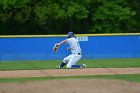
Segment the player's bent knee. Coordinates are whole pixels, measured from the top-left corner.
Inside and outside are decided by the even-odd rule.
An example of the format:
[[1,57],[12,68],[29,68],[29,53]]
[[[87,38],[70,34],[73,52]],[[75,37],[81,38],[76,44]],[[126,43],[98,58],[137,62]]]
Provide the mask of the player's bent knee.
[[71,68],[71,65],[67,65],[67,68]]
[[66,60],[62,60],[64,61],[62,62],[67,64],[68,62]]
[[63,61],[64,63],[68,63],[68,62],[65,58]]

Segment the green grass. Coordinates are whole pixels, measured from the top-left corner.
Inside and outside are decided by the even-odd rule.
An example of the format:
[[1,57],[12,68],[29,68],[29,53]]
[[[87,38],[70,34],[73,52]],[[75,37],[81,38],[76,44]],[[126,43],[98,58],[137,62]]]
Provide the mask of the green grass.
[[20,83],[25,82],[34,81],[49,80],[55,80],[59,82],[60,82],[65,79],[106,79],[113,80],[111,79],[116,80],[123,80],[133,82],[139,82],[140,84],[140,74],[128,74],[124,75],[101,75],[87,76],[72,76],[58,77],[38,77],[24,78],[0,78],[0,83],[15,82],[20,82],[18,83],[22,82]]
[[[54,60],[56,61],[51,60],[49,61],[12,61],[0,62],[0,70],[32,70],[47,69],[55,69],[57,65],[59,65],[61,62],[61,60]],[[81,61],[77,63],[79,64],[83,64],[84,62],[88,67],[89,68],[120,68],[135,67],[140,67],[140,58],[136,58],[138,59],[103,59],[87,60],[79,60]]]

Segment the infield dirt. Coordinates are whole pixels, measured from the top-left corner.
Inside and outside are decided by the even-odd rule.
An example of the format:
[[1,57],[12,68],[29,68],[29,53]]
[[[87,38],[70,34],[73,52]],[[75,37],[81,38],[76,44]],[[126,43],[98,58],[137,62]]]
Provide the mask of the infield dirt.
[[124,81],[115,80],[111,80],[89,79],[71,79],[69,80],[58,80],[42,81],[38,81],[22,83],[8,83],[0,84],[0,93],[140,93],[140,83],[135,83]]
[[[131,82],[125,81],[116,80],[90,79],[64,79],[66,80],[60,79],[54,79],[56,80],[38,81],[32,81],[16,83],[0,83],[0,93],[140,93],[140,83]],[[118,74],[140,74],[140,68],[87,68],[85,69],[63,69],[57,70],[59,69],[53,70],[26,70],[8,71],[0,71],[0,78],[13,78],[32,77],[38,77],[57,76],[69,76],[88,75],[99,75]]]
[[84,69],[62,69],[46,70],[22,70],[6,71],[0,71],[0,78],[15,78],[19,77],[17,78],[28,77],[46,77],[50,76],[48,77],[53,76],[75,76],[90,75],[105,75],[120,74],[140,74],[140,68],[86,68]]

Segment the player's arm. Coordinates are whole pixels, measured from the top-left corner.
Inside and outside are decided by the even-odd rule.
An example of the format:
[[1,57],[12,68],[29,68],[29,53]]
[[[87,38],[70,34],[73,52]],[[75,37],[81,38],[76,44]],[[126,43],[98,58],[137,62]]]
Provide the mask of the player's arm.
[[53,48],[53,51],[56,52],[58,51],[60,45],[63,44],[67,43],[67,40],[64,40],[59,43],[56,43]]
[[[67,40],[64,40],[59,43],[58,42],[59,47],[62,43],[63,44],[67,43]],[[71,48],[69,47],[67,47],[67,50],[71,50]]]
[[63,44],[67,43],[67,40],[64,40],[59,43],[58,44],[59,46]]

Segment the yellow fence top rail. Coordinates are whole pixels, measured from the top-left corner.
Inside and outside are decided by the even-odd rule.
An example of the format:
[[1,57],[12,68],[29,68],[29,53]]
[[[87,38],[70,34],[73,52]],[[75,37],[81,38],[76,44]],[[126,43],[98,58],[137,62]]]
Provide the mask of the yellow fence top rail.
[[[67,36],[67,34],[65,35],[0,35],[0,38],[12,38],[25,37],[25,38],[28,37],[63,37]],[[114,33],[112,34],[75,34],[75,36],[121,36],[134,35],[140,35],[140,33]]]

